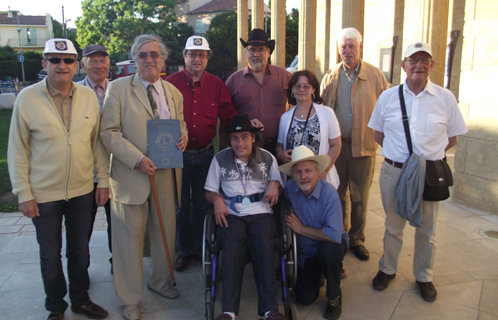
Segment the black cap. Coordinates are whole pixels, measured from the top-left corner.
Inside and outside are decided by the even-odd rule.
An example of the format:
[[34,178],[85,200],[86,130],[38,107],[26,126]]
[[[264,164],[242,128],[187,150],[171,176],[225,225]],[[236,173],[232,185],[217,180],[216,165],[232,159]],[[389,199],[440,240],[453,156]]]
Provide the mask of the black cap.
[[230,124],[228,129],[224,130],[226,133],[237,132],[242,132],[246,131],[257,132],[261,130],[263,128],[259,128],[253,127],[248,117],[248,115],[244,114],[240,115],[234,115],[234,116]]
[[253,29],[249,35],[248,41],[246,42],[241,38],[240,37],[240,41],[244,47],[244,48],[249,45],[257,46],[261,46],[263,45],[267,46],[270,50],[270,54],[274,51],[275,45],[275,40],[270,40],[264,30],[256,28],[257,29]]
[[88,56],[94,53],[101,53],[107,56],[109,55],[107,52],[106,48],[102,45],[98,44],[91,44],[93,45],[89,45],[84,48],[83,51],[82,55],[83,57]]

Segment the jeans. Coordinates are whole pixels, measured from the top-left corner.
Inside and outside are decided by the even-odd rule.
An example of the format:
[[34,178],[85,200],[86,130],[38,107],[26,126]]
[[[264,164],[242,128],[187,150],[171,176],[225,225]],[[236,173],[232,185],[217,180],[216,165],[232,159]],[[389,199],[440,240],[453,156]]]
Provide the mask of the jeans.
[[[108,199],[104,206],[105,210],[107,223],[108,227],[107,226],[108,243],[109,251],[112,255],[112,247],[111,216],[110,199]],[[97,183],[94,183],[94,190],[92,196],[93,197],[92,204],[92,223],[91,221],[92,228],[90,229],[89,242],[93,231],[93,227],[95,220],[98,207],[95,201],[95,194],[97,186]],[[109,261],[112,265],[112,256],[109,260]]]
[[239,309],[244,269],[248,249],[250,254],[258,293],[258,314],[263,316],[264,312],[278,310],[277,293],[277,283],[275,275],[276,261],[275,245],[277,236],[275,222],[272,214],[261,214],[239,217],[229,214],[226,218],[229,227],[217,227],[217,235],[222,247],[223,262],[222,271],[223,280],[222,285],[222,311],[238,313]]
[[[177,237],[176,246],[179,250],[179,254],[185,256],[189,256],[192,252],[197,255],[202,256],[202,250],[203,226],[205,214],[208,204],[205,195],[204,186],[211,162],[214,156],[214,148],[210,147],[207,151],[195,154],[183,153],[182,191],[181,192],[181,208],[176,217],[176,221],[177,225],[176,229]],[[191,209],[191,202],[193,208]]]
[[88,291],[90,282],[88,273],[89,259],[89,249],[88,245],[91,226],[91,212],[93,191],[88,194],[70,199],[68,201],[62,200],[38,204],[39,216],[32,219],[36,230],[36,234],[40,249],[40,261],[42,278],[46,295],[45,308],[49,311],[63,314],[69,304],[63,299],[67,292],[66,281],[63,273],[61,257],[62,239],[62,223],[64,218],[66,230],[66,251],[70,300],[73,305],[81,306],[89,301]]
[[307,258],[305,261],[304,269],[299,265],[295,290],[296,301],[304,305],[308,305],[312,303],[318,298],[320,289],[319,286],[322,274],[327,281],[326,283],[326,296],[330,301],[341,295],[340,282],[340,277],[343,266],[343,258],[347,252],[348,246],[347,241],[343,240],[341,244],[330,242],[323,242],[316,255]]

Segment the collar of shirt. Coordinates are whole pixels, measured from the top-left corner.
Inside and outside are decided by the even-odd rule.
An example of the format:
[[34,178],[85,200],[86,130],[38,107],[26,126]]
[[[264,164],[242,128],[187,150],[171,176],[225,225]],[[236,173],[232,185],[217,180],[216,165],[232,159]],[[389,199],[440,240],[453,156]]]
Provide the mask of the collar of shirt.
[[360,60],[353,73],[354,74],[349,74],[347,71],[345,64],[343,63],[342,67],[343,67],[344,72],[347,76],[349,80],[350,81],[354,80],[356,76],[357,76],[360,69],[361,64],[361,60]]
[[[56,88],[52,86],[48,79],[46,81],[46,87],[49,93],[52,97],[54,97],[59,94],[61,94]],[[71,89],[69,93],[68,97],[73,95],[76,89],[76,85],[75,87],[71,81]]]
[[153,85],[156,92],[157,93],[159,93],[161,88],[162,88],[161,78],[159,78],[153,83],[151,83],[143,79],[139,76],[139,78],[144,86],[144,87],[147,92],[147,88],[149,84],[151,84]]
[[192,86],[195,84],[193,83],[198,83],[200,87],[203,87],[205,83],[205,78],[203,75],[200,79],[200,80],[194,82],[193,79],[187,70],[188,69],[184,69],[183,72],[185,82],[188,86]]
[[[247,66],[243,68],[244,72],[243,70],[244,76],[245,76],[249,74],[253,75],[252,74],[251,69],[250,70],[249,66]],[[264,72],[270,74],[272,73],[272,69],[270,64],[267,64],[266,71]]]
[[297,195],[299,194],[306,199],[310,199],[308,198],[313,197],[318,201],[320,200],[320,197],[322,185],[324,181],[320,178],[319,178],[310,196],[306,197],[304,195],[299,187],[297,183],[296,182],[297,189],[295,190],[295,194]]
[[[434,84],[428,79],[426,84],[424,88],[417,96],[424,94],[424,92],[428,92],[430,94],[434,96],[436,95],[436,90],[435,92]],[[414,96],[415,97],[416,95],[412,92],[408,86],[406,79],[403,85],[403,89],[405,93],[408,93]]]
[[[95,91],[95,87],[97,84],[91,80],[87,75],[85,79],[90,86],[91,89]],[[104,93],[106,89],[106,81],[104,80],[102,84],[98,84],[104,89]]]

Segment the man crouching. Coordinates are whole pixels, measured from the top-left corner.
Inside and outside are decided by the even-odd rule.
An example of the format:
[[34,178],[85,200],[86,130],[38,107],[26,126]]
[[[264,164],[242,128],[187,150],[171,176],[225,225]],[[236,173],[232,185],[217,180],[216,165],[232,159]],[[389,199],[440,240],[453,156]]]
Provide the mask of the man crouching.
[[294,177],[285,184],[285,196],[291,203],[294,212],[286,217],[286,224],[297,234],[298,264],[297,280],[295,290],[297,302],[306,305],[313,303],[319,295],[321,276],[323,275],[327,281],[326,288],[326,295],[328,302],[324,315],[325,319],[338,319],[342,311],[342,301],[340,284],[343,258],[347,251],[349,239],[348,235],[343,228],[343,218],[340,200],[336,189],[330,184],[319,178],[320,173],[328,166],[331,160],[328,155],[315,156],[312,151],[305,146],[299,146],[292,151],[292,162],[278,167],[284,174]]
[[258,315],[265,315],[264,319],[286,320],[285,316],[278,312],[277,291],[277,283],[275,277],[275,252],[276,228],[272,208],[278,201],[281,179],[278,169],[276,159],[267,151],[255,146],[255,133],[261,129],[252,127],[247,115],[234,115],[228,130],[231,148],[227,148],[216,155],[211,164],[205,185],[207,201],[214,205],[214,210],[217,227],[217,236],[223,249],[222,284],[222,314],[215,320],[233,320],[239,311],[242,282],[247,250],[250,254],[258,291]]

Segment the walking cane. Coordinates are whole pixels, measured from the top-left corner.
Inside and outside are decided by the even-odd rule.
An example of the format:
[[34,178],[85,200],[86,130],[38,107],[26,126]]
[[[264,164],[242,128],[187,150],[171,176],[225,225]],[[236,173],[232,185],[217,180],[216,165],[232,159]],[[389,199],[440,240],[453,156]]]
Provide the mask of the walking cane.
[[166,252],[167,259],[172,283],[172,286],[176,286],[176,282],[174,276],[171,259],[170,257],[169,248],[167,242],[165,230],[159,203],[155,182],[153,175],[149,175],[152,188],[153,195],[155,202],[160,226],[164,245]]

